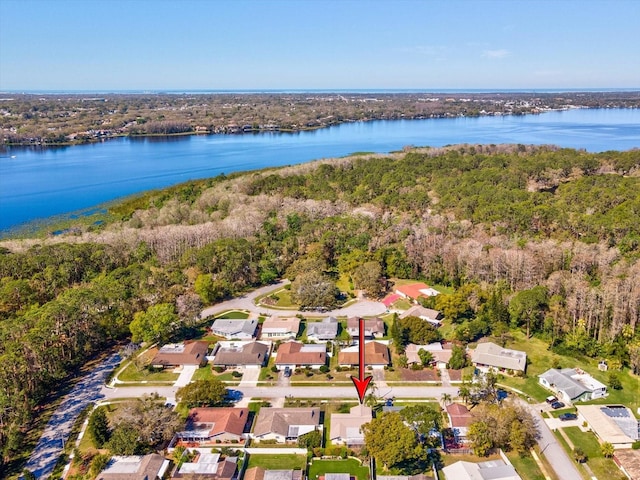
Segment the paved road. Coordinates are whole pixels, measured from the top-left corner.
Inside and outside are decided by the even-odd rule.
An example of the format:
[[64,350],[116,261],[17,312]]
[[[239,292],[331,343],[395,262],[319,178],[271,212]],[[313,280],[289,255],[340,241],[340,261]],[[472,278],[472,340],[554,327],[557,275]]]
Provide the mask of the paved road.
[[[235,386],[230,389],[241,391],[244,397],[267,398],[282,398],[288,396],[296,398],[319,398],[323,399],[340,398],[358,398],[354,386],[334,387],[321,386],[317,387],[295,387],[287,386],[267,387]],[[445,393],[456,397],[458,391],[458,387],[434,387],[412,386],[391,386],[378,389],[378,395],[383,397],[410,398],[439,398]],[[175,397],[176,387],[130,387],[108,388],[104,387],[102,393],[106,400],[117,398],[138,398],[146,394],[158,393],[161,397]]]
[[53,414],[32,454],[25,467],[32,472],[40,479],[47,478],[53,470],[62,452],[63,445],[67,441],[76,418],[84,408],[103,397],[104,383],[106,376],[120,363],[120,357],[117,353],[106,359],[97,367],[78,382],[64,399]]
[[305,315],[342,316],[367,316],[380,315],[386,312],[386,307],[383,303],[367,300],[359,300],[355,303],[346,307],[325,312],[321,314],[316,312],[275,309],[256,305],[254,299],[271,291],[277,290],[290,283],[287,279],[274,284],[263,287],[253,291],[243,296],[238,297],[225,301],[204,309],[200,314],[200,318],[204,318],[215,315],[221,312],[229,310],[247,310],[252,312],[283,316],[300,314]]
[[563,480],[582,480],[582,477],[576,467],[575,463],[567,454],[563,447],[557,442],[556,438],[540,414],[542,405],[532,405],[526,404],[523,400],[522,404],[526,406],[531,412],[536,420],[540,433],[540,437],[538,443],[541,452],[546,458],[558,477]]

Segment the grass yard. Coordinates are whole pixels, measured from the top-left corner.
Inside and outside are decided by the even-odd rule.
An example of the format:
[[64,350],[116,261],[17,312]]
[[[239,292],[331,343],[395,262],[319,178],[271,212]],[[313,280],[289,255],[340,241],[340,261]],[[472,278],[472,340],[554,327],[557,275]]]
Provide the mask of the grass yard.
[[541,471],[533,457],[531,455],[523,457],[514,452],[508,452],[506,454],[516,470],[523,480],[545,480],[545,476]]
[[575,446],[580,446],[587,456],[587,463],[597,478],[611,480],[624,480],[627,478],[618,468],[612,459],[606,458],[602,455],[600,445],[594,434],[590,432],[582,432],[579,427],[567,427],[563,429]]
[[[526,377],[502,377],[499,382],[523,391],[528,395],[538,401],[542,401],[551,394],[539,384],[537,376],[552,367],[555,360],[563,368],[579,367],[607,386],[609,372],[598,371],[597,364],[598,360],[585,357],[575,357],[559,355],[549,350],[546,342],[534,337],[526,339],[524,333],[518,330],[512,330],[510,334],[512,339],[507,342],[506,347],[513,349],[526,351],[529,363]],[[638,387],[639,377],[633,375],[628,369],[617,373],[623,386],[621,390],[608,389],[609,395],[604,398],[583,403],[588,404],[624,404],[636,412],[640,404],[640,395],[638,395]]]
[[118,374],[118,379],[123,382],[174,382],[178,379],[179,375],[178,373],[174,373],[170,370],[162,370],[158,372],[151,372],[145,368],[139,370],[133,363],[129,363],[125,369]]
[[304,470],[306,466],[306,456],[302,455],[288,454],[277,455],[277,454],[262,455],[256,454],[250,454],[247,468],[260,467],[267,469],[279,470],[296,469],[300,469]]
[[245,311],[237,310],[231,310],[215,318],[218,319],[246,319],[249,317],[249,313]]
[[353,476],[357,477],[358,480],[367,480],[369,477],[369,467],[360,464],[360,462],[355,459],[341,459],[339,460],[314,460],[309,468],[309,472],[308,476],[309,480],[317,480],[318,477],[327,473],[348,473]]

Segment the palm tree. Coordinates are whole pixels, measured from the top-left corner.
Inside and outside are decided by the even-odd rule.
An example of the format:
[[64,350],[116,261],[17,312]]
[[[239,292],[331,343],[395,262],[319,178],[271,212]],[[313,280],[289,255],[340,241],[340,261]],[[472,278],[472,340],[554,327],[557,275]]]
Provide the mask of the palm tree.
[[441,397],[441,403],[443,404],[443,408],[444,408],[451,403],[452,403],[452,397],[451,395],[447,393],[443,393]]
[[461,398],[465,404],[467,403],[471,395],[470,396],[470,391],[469,386],[463,383],[460,387],[458,393],[458,394]]

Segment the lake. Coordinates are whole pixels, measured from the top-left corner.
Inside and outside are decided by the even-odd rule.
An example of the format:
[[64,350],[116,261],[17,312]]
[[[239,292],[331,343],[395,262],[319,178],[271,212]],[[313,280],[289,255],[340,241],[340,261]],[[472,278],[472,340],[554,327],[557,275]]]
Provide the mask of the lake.
[[492,143],[553,144],[565,147],[582,148],[588,151],[625,150],[640,147],[640,109],[574,109],[537,115],[442,119],[362,122],[345,124],[321,130],[295,133],[273,133],[169,137],[119,138],[96,144],[40,149],[25,147],[9,147],[0,150],[0,231],[32,220],[84,209],[120,197],[193,179],[210,177],[225,173],[301,163],[320,158],[344,156],[356,152],[389,152],[407,145],[424,146],[439,146],[461,143]]

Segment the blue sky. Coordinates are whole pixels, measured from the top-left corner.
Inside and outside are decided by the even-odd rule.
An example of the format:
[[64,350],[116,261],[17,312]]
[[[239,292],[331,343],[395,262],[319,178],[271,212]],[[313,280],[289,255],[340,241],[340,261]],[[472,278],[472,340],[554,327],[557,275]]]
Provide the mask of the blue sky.
[[0,0],[0,90],[63,90],[318,89],[629,88],[640,87],[640,0],[493,0],[392,0],[320,0],[275,1],[259,0]]

